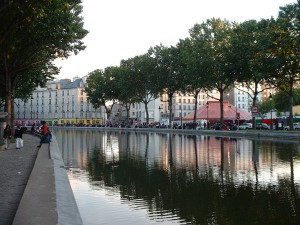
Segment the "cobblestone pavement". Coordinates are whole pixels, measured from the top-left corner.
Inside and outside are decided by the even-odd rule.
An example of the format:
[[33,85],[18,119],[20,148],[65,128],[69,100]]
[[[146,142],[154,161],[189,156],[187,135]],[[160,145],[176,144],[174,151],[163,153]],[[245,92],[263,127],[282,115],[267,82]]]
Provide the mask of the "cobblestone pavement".
[[37,146],[40,140],[39,138],[30,134],[23,134],[24,146],[21,150],[16,148],[15,143],[11,143],[8,150],[4,150],[4,146],[1,146],[0,155],[0,225],[8,225],[12,224],[13,220],[24,191],[31,172],[37,156],[38,150]]

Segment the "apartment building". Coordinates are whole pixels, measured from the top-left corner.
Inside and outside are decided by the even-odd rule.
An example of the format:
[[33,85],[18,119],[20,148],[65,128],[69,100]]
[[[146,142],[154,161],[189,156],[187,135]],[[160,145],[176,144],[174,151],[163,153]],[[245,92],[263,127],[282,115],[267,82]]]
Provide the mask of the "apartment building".
[[81,78],[75,77],[72,81],[69,79],[64,79],[48,82],[45,88],[38,87],[32,94],[31,98],[24,101],[20,99],[15,99],[15,107],[14,114],[16,123],[24,125],[28,125],[34,123],[39,124],[41,120],[47,121],[50,125],[61,124],[67,125],[83,123],[84,124],[95,124],[99,123],[102,124],[104,119],[103,108],[96,109],[92,107],[94,106],[89,102],[88,97],[84,91],[86,83],[86,77]]
[[[24,101],[20,99],[15,99],[15,120],[17,124],[28,125],[34,123],[40,123],[41,120],[45,120],[50,124],[66,125],[79,124],[103,124],[107,121],[105,110],[103,106],[97,109],[89,102],[88,97],[84,91],[87,76],[81,78],[77,77],[70,79],[63,79],[48,82],[45,88],[37,88],[32,94],[31,98]],[[195,97],[189,94],[177,92],[173,97],[172,108],[172,116],[171,121],[175,120],[179,120],[195,110]],[[164,94],[148,103],[149,123],[158,122],[168,124],[170,108],[168,102],[168,96]],[[252,103],[247,94],[244,90],[234,88],[224,95],[224,100],[228,100],[232,104],[241,109],[250,112]],[[136,103],[131,106],[129,113],[129,118],[134,121],[138,121],[142,123],[146,122],[146,114],[145,105],[141,103]],[[199,107],[205,105],[209,101],[219,99],[220,95],[218,91],[214,90],[208,93],[204,92],[199,93],[197,101]],[[118,121],[126,119],[127,112],[120,102],[119,104],[115,105],[112,112],[111,121]]]

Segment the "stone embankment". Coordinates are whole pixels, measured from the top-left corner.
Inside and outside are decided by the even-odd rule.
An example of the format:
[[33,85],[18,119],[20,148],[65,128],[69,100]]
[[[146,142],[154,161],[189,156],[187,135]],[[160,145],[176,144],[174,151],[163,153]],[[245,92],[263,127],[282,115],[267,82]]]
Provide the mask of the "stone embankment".
[[42,144],[42,148],[37,148],[40,139],[34,135],[28,134],[23,134],[24,143],[24,147],[19,150],[15,148],[15,143],[11,143],[9,149],[4,150],[4,146],[1,146],[0,157],[0,187],[1,191],[0,200],[0,224],[7,225],[11,224],[16,225],[54,225],[58,224],[63,225],[70,224],[79,225],[83,224],[70,184],[68,179],[66,170],[55,137],[50,144]]

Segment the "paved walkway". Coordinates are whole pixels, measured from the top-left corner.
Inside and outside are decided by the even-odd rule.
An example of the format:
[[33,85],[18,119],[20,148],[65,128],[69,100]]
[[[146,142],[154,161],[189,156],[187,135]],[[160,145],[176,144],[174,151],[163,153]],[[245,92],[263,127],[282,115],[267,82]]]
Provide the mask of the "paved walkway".
[[12,224],[15,214],[17,210],[28,180],[35,162],[37,156],[38,150],[37,146],[39,143],[39,138],[30,134],[24,134],[23,137],[24,143],[24,147],[20,150],[16,150],[15,143],[11,143],[8,150],[4,150],[4,146],[1,146],[0,155],[0,225],[8,225]]

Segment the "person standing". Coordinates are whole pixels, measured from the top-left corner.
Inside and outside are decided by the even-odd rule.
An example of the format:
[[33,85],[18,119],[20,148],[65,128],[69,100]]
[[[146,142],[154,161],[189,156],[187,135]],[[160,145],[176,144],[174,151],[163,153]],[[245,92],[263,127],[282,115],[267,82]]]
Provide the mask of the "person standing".
[[19,125],[18,125],[15,131],[14,138],[15,136],[16,142],[16,149],[19,149],[23,147],[23,141],[22,137],[23,133]]
[[5,149],[9,149],[10,141],[10,140],[12,136],[11,128],[10,125],[7,124],[4,130],[4,134],[3,136],[5,143]]
[[35,123],[33,123],[31,129],[31,133],[34,134],[36,128],[35,127]]

